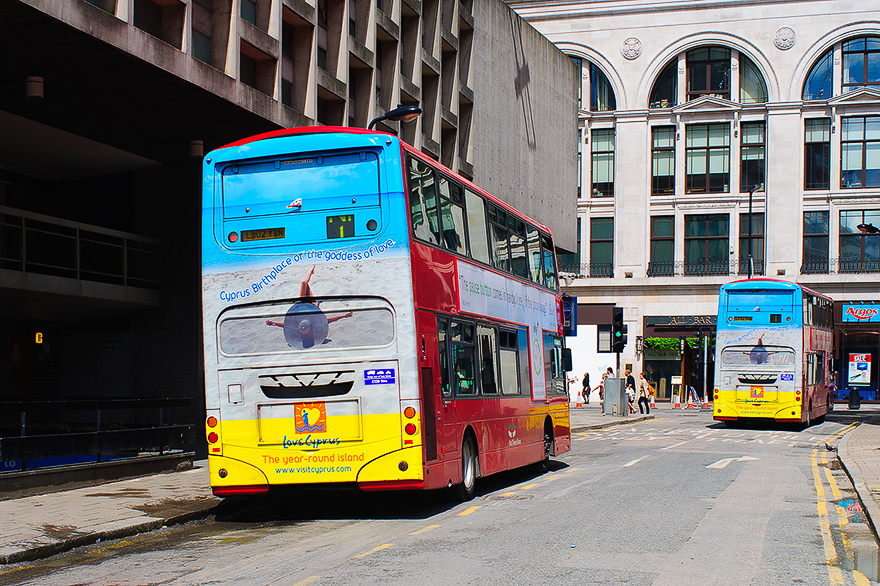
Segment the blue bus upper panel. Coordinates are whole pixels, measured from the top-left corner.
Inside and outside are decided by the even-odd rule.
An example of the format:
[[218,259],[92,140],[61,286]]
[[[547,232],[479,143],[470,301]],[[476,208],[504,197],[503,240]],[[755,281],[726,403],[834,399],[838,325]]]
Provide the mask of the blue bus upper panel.
[[406,254],[408,239],[400,142],[387,134],[331,132],[304,132],[248,142],[212,151],[205,158],[203,193],[203,267],[208,272],[228,270],[231,265],[251,265],[255,256],[304,253],[317,260],[358,260],[369,257],[378,242],[385,257],[396,250],[396,255]]

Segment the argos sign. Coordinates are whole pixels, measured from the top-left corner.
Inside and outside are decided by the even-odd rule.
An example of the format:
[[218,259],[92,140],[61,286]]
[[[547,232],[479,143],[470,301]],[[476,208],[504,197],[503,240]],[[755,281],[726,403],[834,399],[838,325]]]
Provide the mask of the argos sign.
[[842,322],[880,322],[880,305],[860,305],[844,304],[842,307]]

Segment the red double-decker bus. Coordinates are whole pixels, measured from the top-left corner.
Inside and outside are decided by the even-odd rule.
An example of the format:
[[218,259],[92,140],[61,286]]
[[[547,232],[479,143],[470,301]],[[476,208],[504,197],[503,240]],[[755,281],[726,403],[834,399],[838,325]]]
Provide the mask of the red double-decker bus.
[[273,485],[353,485],[365,490],[454,488],[461,499],[473,497],[477,477],[544,461],[570,449],[570,426],[565,371],[570,369],[570,356],[563,346],[561,305],[551,231],[389,134],[346,128],[312,127],[263,134],[211,152],[205,158],[203,188],[203,310],[209,462],[213,491],[220,496],[263,492]]

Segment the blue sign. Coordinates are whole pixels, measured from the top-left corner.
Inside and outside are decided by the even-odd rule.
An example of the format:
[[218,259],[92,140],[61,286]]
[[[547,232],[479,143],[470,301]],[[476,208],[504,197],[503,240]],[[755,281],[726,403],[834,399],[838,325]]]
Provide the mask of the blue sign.
[[394,384],[396,381],[395,369],[373,369],[364,371],[364,384],[367,385]]
[[862,323],[869,322],[880,322],[880,305],[852,304],[842,304],[842,322],[849,322]]
[[781,380],[784,381],[793,381],[794,379],[794,375],[790,373],[785,373],[781,374]]
[[563,336],[577,336],[577,298],[565,296],[562,298],[563,312]]

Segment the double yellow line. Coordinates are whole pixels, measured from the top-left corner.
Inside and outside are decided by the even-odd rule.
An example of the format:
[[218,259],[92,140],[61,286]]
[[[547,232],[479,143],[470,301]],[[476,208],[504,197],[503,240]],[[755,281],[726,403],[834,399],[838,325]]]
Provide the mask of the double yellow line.
[[[835,586],[844,585],[844,576],[842,568],[838,564],[838,555],[831,531],[831,523],[825,489],[819,469],[822,467],[830,489],[835,500],[839,501],[843,497],[833,476],[827,466],[828,458],[826,450],[821,452],[816,448],[811,455],[814,484],[817,495],[817,507],[830,585]],[[863,573],[853,569],[852,573],[854,582],[860,586],[869,586],[870,582]],[[838,525],[843,528],[848,522],[846,514],[840,505],[834,505],[838,516]],[[834,442],[859,424],[852,424],[828,440]]]

